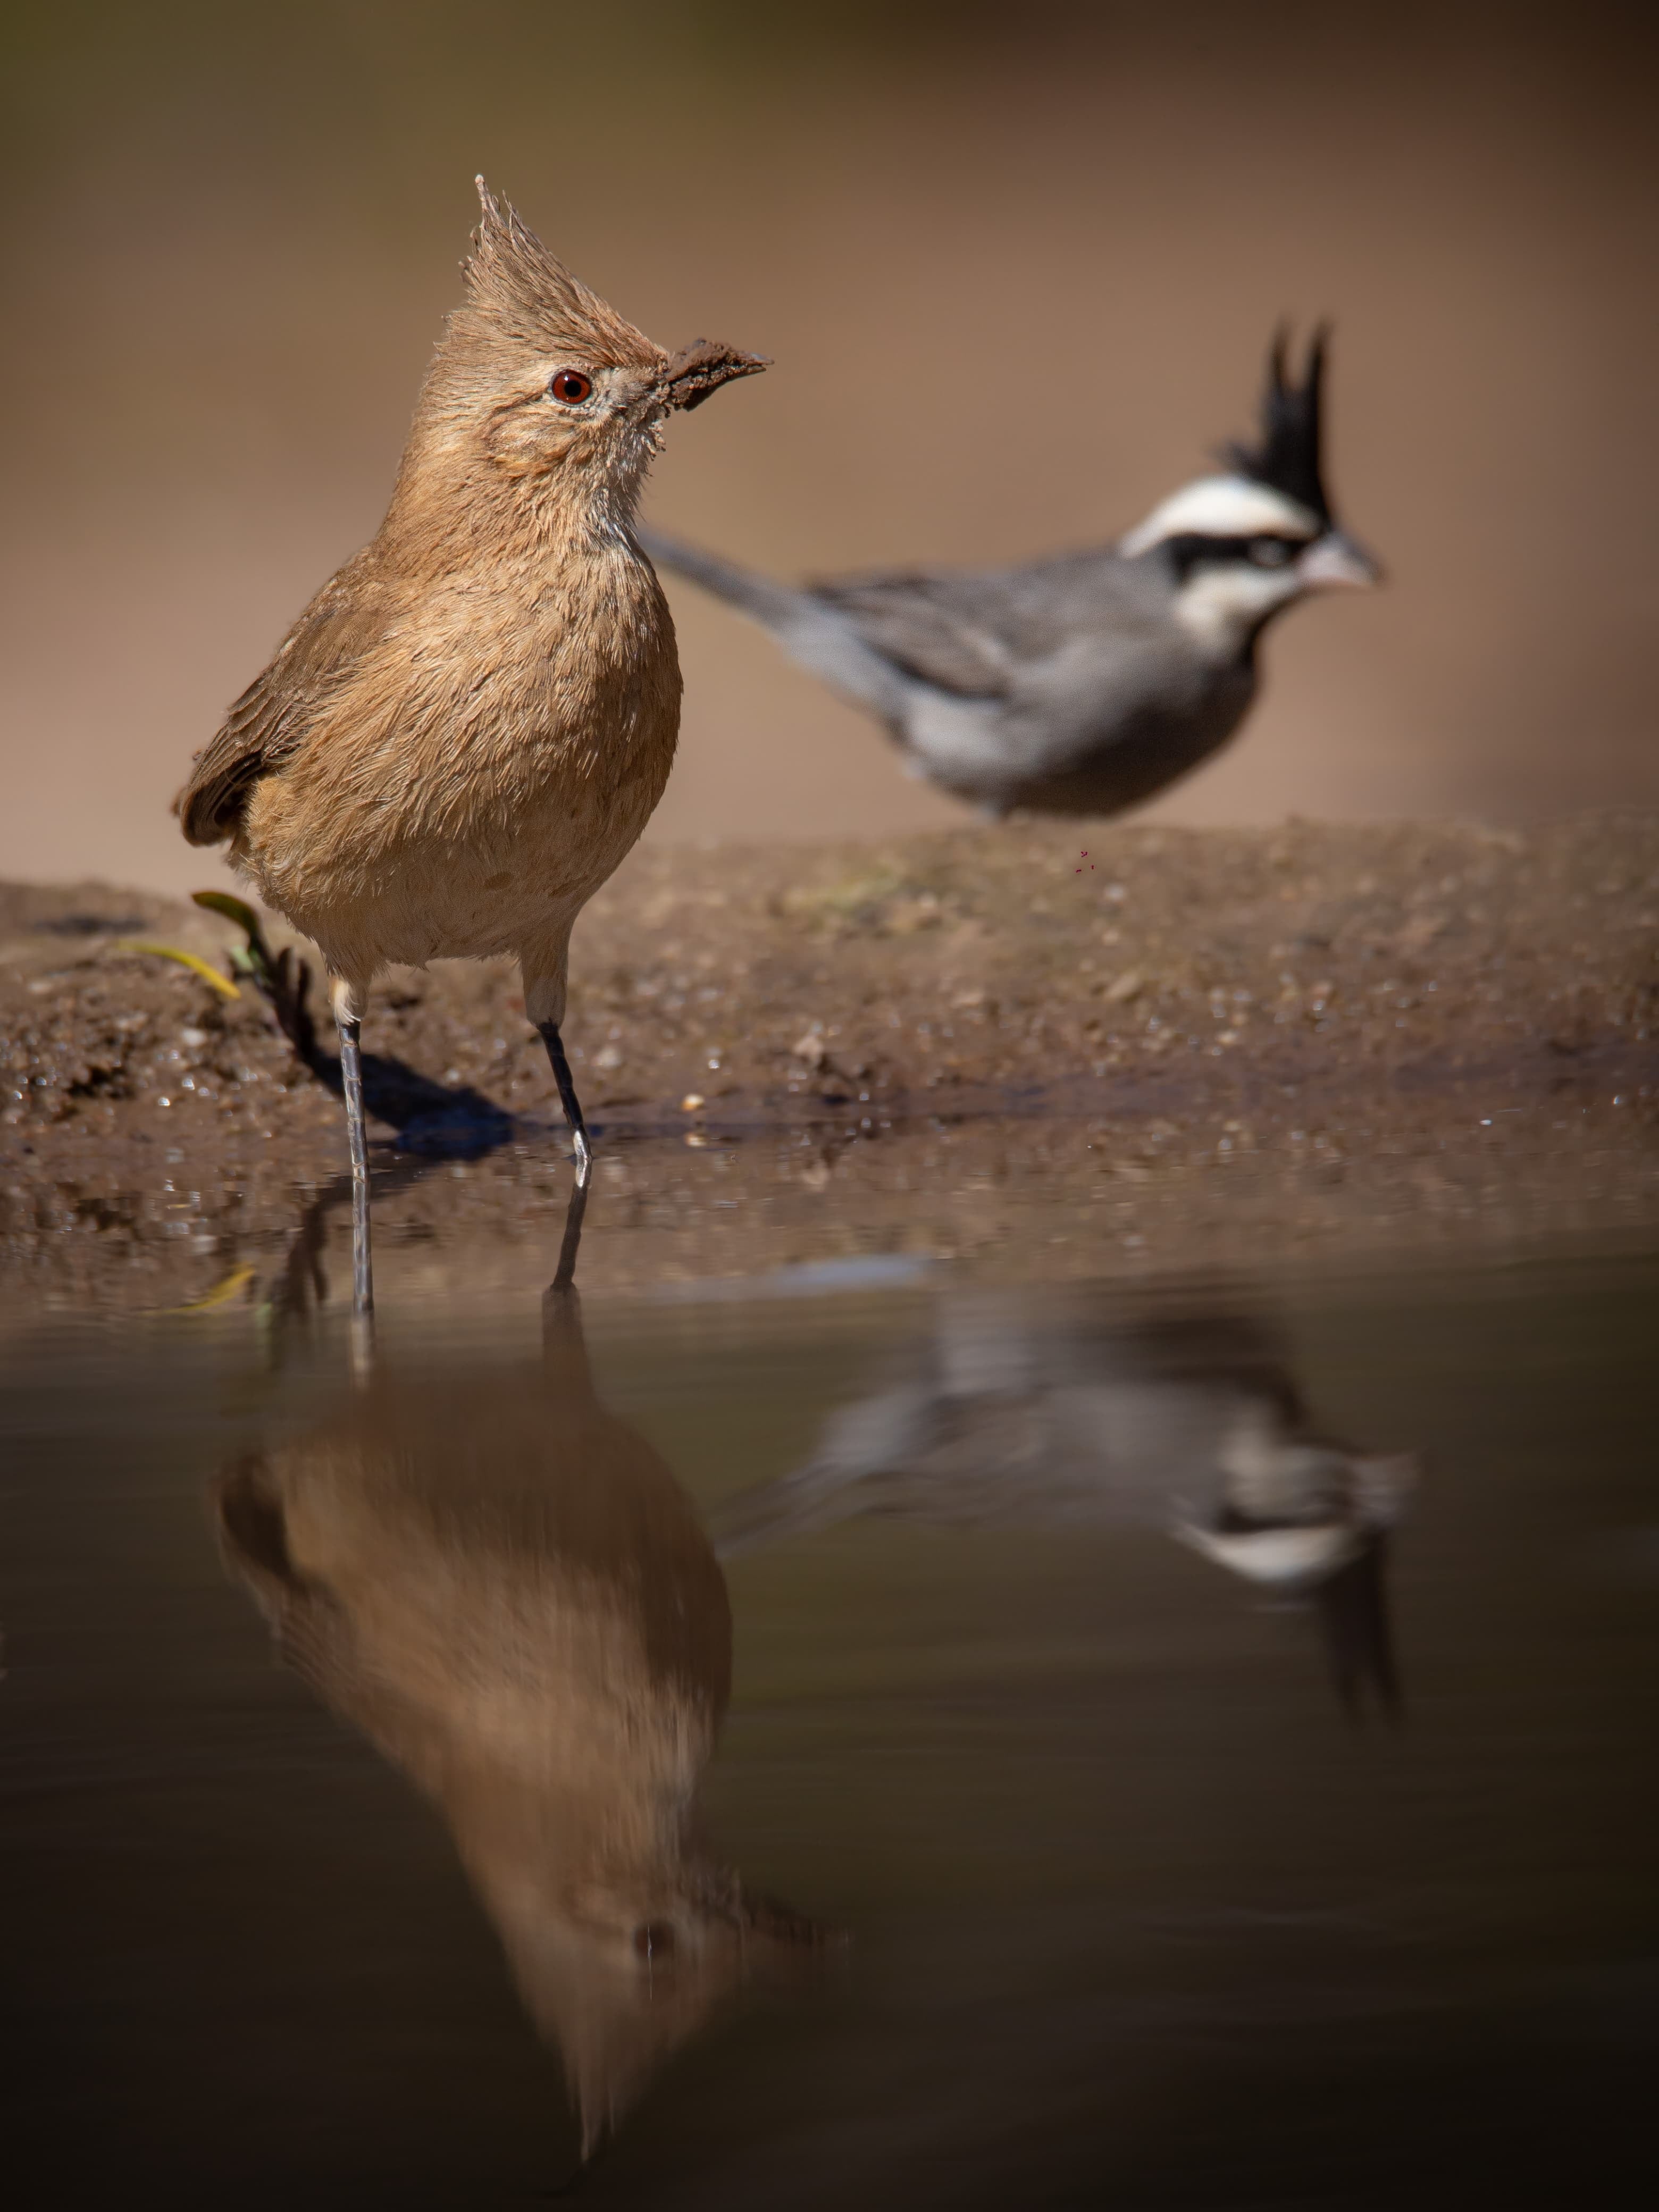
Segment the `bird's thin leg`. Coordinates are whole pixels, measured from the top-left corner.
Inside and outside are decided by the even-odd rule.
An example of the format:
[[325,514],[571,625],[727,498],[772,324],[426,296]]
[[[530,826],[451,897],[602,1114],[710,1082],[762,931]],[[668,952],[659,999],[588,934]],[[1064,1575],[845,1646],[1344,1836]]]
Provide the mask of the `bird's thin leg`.
[[592,1149],[586,1124],[556,1023],[550,1020],[537,1024],[545,1044],[560,1100],[572,1134],[577,1164],[576,1184],[581,1189],[586,1190],[591,1173]]
[[360,1019],[337,1003],[336,1016],[340,1042],[341,1069],[352,1179],[353,1282],[353,1311],[355,1316],[368,1316],[373,1310],[369,1187],[360,1042]]
[[574,1184],[568,1201],[560,1255],[550,1289],[562,1290],[573,1285],[580,1245],[587,1195],[587,1185],[579,1180]]

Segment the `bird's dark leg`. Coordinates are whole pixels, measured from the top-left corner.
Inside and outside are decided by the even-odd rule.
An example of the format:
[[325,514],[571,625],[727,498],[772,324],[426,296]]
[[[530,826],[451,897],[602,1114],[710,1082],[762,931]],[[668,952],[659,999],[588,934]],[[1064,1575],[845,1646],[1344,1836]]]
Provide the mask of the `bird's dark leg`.
[[585,1191],[590,1177],[592,1149],[556,1022],[548,1020],[536,1024],[545,1043],[560,1101],[572,1134],[577,1164],[576,1187]]
[[352,1180],[353,1278],[353,1315],[366,1316],[373,1310],[373,1301],[368,1171],[360,1044],[360,1020],[355,1014],[348,1013],[337,997],[336,1017],[340,1042],[341,1070]]
[[587,1185],[579,1179],[573,1187],[568,1202],[560,1254],[551,1289],[562,1290],[573,1285],[587,1196]]

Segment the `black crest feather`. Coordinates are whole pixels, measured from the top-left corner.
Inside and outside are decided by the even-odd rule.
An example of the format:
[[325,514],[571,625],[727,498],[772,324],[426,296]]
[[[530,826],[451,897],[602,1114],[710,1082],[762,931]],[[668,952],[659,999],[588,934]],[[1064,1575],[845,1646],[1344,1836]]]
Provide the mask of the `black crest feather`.
[[1322,323],[1316,328],[1310,343],[1303,380],[1297,384],[1287,372],[1289,331],[1284,325],[1276,333],[1269,357],[1267,380],[1261,404],[1260,443],[1231,442],[1224,448],[1225,459],[1237,471],[1297,501],[1328,527],[1334,521],[1322,474],[1322,402],[1329,325]]

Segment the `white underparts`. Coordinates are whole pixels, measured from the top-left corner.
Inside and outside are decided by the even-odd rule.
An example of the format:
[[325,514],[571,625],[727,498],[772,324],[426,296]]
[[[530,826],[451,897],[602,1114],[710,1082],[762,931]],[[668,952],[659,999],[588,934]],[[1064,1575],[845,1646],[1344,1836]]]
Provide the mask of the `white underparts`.
[[1268,570],[1246,560],[1200,566],[1176,592],[1172,610],[1176,621],[1208,655],[1229,658],[1241,649],[1266,617],[1299,596],[1304,587],[1295,566]]

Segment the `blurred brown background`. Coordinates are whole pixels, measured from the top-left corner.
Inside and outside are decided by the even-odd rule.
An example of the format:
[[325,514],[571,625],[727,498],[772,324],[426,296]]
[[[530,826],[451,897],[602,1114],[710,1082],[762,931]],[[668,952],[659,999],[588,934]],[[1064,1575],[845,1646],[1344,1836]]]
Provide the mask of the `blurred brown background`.
[[[920,560],[981,563],[1113,536],[1250,420],[1267,336],[1280,314],[1336,317],[1332,476],[1343,518],[1389,563],[1386,592],[1298,611],[1269,641],[1267,696],[1239,743],[1158,810],[1190,821],[1459,812],[1502,818],[1655,799],[1655,716],[1645,679],[1655,574],[1651,11],[1622,8],[945,6],[775,8],[717,0],[611,0],[600,9],[524,0],[276,0],[267,7],[25,1],[3,11],[8,477],[0,874],[191,885],[214,879],[216,863],[184,848],[165,809],[188,759],[314,587],[378,523],[427,351],[455,294],[481,167],[562,257],[660,340],[717,334],[773,354],[776,369],[675,428],[647,502],[653,519],[781,573]],[[799,837],[961,819],[898,772],[884,742],[734,618],[678,592],[689,698],[681,761],[654,837]]]

